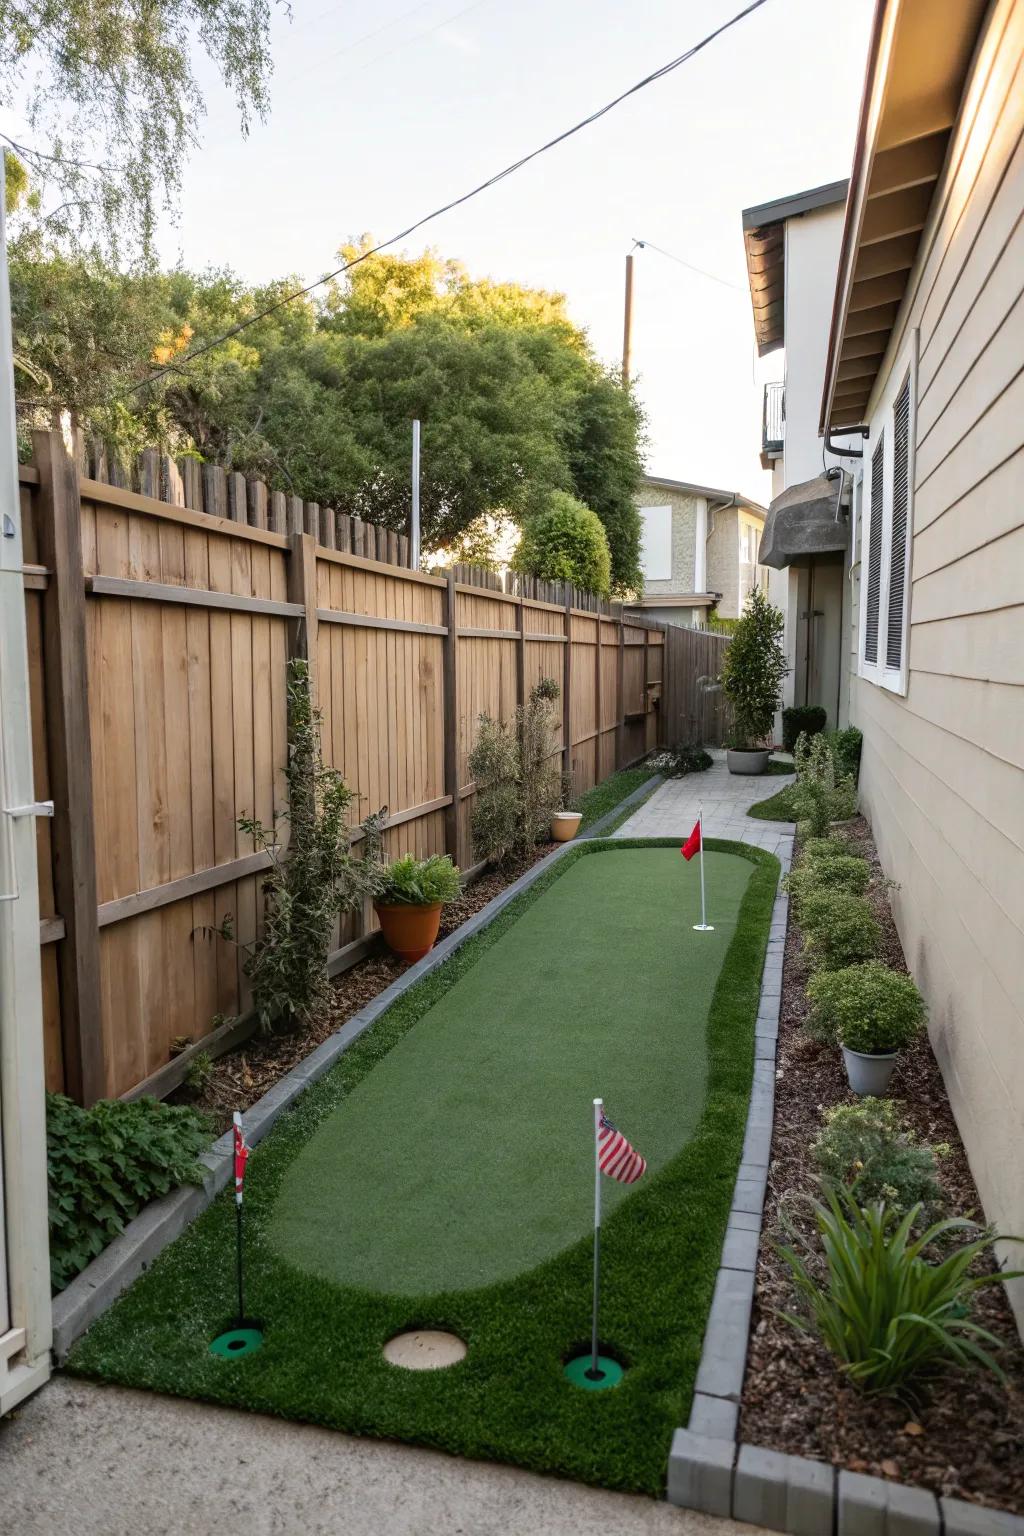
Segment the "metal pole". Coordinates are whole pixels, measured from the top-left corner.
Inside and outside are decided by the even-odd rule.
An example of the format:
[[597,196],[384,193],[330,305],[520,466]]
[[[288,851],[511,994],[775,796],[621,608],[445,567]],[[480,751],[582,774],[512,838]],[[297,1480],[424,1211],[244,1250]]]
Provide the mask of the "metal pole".
[[[0,1017],[0,1397],[5,1411],[48,1377],[51,1324],[48,1249],[43,1034],[35,816],[52,813],[53,808],[35,803],[29,685],[10,308],[4,218],[4,164],[0,150],[0,895]],[[2,1348],[7,1328],[25,1330],[21,1341]]]
[[238,1302],[238,1326],[242,1327],[245,1317],[243,1283],[243,1207],[240,1198],[236,1203],[236,1258]]
[[410,531],[410,557],[411,569],[420,570],[420,546],[421,542],[420,523],[420,467],[421,423],[417,418],[412,424],[412,468],[411,472],[412,488]]
[[703,809],[701,804],[698,815],[701,898],[701,923],[694,926],[695,931],[713,931],[713,925],[706,924],[705,896],[704,865],[703,828]]
[[628,386],[630,380],[632,325],[634,256],[630,253],[626,257],[622,362],[622,377],[623,387]]
[[603,1103],[602,1098],[595,1098],[593,1102],[594,1118],[594,1152],[595,1174],[594,1208],[593,1288],[591,1365],[586,1373],[590,1380],[601,1380],[604,1374],[599,1368],[598,1324],[599,1302],[601,1204],[601,1177],[599,1151],[599,1140]]

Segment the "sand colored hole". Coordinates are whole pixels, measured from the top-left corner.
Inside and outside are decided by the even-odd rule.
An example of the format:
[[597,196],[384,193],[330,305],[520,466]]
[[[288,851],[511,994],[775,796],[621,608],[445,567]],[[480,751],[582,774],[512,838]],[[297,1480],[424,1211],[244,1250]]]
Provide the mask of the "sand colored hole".
[[428,1370],[444,1368],[456,1364],[466,1356],[467,1346],[459,1337],[446,1331],[423,1329],[404,1332],[396,1335],[386,1342],[383,1352],[385,1359],[393,1365],[410,1370]]

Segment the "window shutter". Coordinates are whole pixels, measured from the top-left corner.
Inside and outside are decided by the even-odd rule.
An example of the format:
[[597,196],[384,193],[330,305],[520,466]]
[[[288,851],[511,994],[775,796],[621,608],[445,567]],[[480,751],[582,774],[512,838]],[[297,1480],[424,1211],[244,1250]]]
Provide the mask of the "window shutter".
[[877,663],[881,576],[881,554],[883,511],[884,433],[879,440],[872,457],[869,530],[868,535],[867,588],[864,645],[864,660],[869,663]]
[[890,571],[886,641],[886,667],[899,670],[902,660],[909,494],[909,445],[910,381],[908,376],[901,389],[895,405],[893,418],[894,450],[890,555]]

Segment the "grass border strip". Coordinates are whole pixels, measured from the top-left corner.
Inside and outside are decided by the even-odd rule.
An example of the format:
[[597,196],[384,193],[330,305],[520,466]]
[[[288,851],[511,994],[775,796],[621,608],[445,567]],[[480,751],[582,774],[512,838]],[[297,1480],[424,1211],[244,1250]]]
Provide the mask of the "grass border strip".
[[[54,1362],[62,1365],[75,1341],[153,1261],[225,1188],[232,1173],[232,1133],[228,1130],[198,1161],[206,1169],[202,1186],[184,1186],[151,1203],[52,1300]],[[248,1144],[255,1146],[305,1089],[322,1076],[370,1025],[408,990],[440,966],[571,851],[600,835],[663,781],[655,774],[584,832],[578,840],[560,846],[538,862],[397,979],[269,1089],[245,1114]]]

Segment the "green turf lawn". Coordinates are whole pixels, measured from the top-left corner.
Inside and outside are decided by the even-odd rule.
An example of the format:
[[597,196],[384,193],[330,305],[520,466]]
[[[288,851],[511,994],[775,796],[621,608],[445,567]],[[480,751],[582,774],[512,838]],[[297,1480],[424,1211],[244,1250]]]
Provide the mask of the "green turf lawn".
[[[208,1342],[230,1320],[233,1202],[221,1196],[75,1348],[71,1369],[104,1378],[556,1472],[612,1487],[661,1492],[672,1430],[686,1419],[742,1141],[752,1068],[754,1019],[779,864],[760,850],[708,840],[707,872],[714,935],[695,935],[699,871],[679,859],[676,843],[580,844],[434,974],[404,996],[282,1120],[251,1158],[246,1208],[250,1312],[266,1325],[264,1349],[237,1363],[211,1357]],[[652,1165],[631,1191],[605,1182],[603,1342],[630,1367],[613,1392],[585,1394],[564,1380],[561,1361],[587,1337],[590,1299],[591,1099],[596,1092]],[[403,1326],[452,1327],[469,1345],[466,1361],[446,1371],[409,1374],[384,1362],[381,1345]]]
[[[581,811],[580,832],[585,831],[598,820],[610,812],[630,794],[655,776],[652,770],[643,765],[635,768],[624,769],[612,774],[583,794],[574,803],[574,808]],[[634,804],[628,807],[622,819],[633,814],[638,807]],[[616,823],[603,830],[607,836],[620,823]]]
[[792,822],[796,820],[796,814],[793,802],[795,784],[789,784],[769,797],[750,806],[747,812],[748,816],[759,819],[774,820]]

